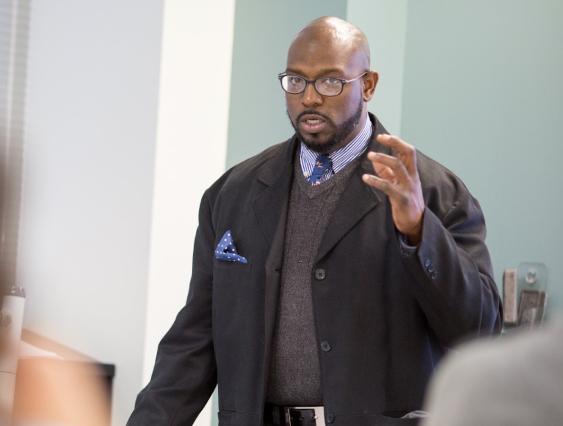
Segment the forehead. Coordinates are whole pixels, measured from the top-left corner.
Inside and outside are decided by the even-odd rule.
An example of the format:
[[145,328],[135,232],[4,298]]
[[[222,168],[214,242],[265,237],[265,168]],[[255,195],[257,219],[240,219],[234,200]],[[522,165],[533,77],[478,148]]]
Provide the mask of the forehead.
[[350,42],[333,40],[329,38],[315,37],[296,39],[289,48],[288,52],[286,69],[291,71],[298,72],[304,76],[312,78],[328,71],[341,74],[348,77],[364,71],[365,66],[362,59],[362,53],[354,46]]

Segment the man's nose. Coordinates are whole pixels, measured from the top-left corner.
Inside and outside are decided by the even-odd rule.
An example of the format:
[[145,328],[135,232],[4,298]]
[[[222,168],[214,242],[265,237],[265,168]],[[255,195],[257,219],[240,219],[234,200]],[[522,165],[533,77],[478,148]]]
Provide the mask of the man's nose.
[[322,97],[315,88],[313,83],[308,83],[303,93],[302,92],[302,97],[301,102],[305,107],[309,107],[321,105],[323,101]]

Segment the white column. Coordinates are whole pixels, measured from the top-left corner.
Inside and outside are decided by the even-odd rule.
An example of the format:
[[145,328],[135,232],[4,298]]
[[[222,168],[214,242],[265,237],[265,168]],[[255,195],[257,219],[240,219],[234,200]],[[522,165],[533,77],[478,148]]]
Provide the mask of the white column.
[[[204,191],[225,169],[235,0],[224,0],[216,2],[193,2],[182,0],[166,0],[164,7],[164,15],[159,106],[150,255],[143,375],[146,384],[153,368],[158,342],[171,325],[177,312],[184,304],[187,294],[199,202]],[[210,425],[212,416],[208,405],[195,425]]]

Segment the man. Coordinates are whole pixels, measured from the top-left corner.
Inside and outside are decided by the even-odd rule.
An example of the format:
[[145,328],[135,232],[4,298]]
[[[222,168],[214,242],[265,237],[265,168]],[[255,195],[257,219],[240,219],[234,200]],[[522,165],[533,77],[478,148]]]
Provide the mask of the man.
[[228,170],[203,196],[194,251],[193,271],[187,303],[160,344],[152,379],[138,397],[129,425],[191,425],[218,383],[220,426],[313,425],[366,426],[392,424],[415,424],[413,420],[399,418],[422,406],[423,392],[434,367],[449,347],[467,335],[496,332],[500,326],[500,304],[493,279],[488,251],[484,243],[485,227],[479,205],[456,176],[397,137],[390,136],[366,107],[374,93],[378,75],[371,71],[368,42],[359,29],[341,19],[323,17],[312,22],[299,33],[289,48],[286,71],[278,76],[286,95],[287,112],[296,133],[292,138]]

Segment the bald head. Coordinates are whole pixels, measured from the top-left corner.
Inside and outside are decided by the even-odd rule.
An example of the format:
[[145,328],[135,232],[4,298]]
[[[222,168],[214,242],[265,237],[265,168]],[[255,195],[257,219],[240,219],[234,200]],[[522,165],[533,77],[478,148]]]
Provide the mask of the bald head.
[[299,32],[293,41],[288,52],[288,61],[291,54],[298,50],[304,50],[309,53],[314,50],[322,49],[330,53],[336,53],[357,62],[357,65],[365,70],[369,70],[370,66],[370,51],[368,42],[364,33],[356,26],[346,21],[336,17],[321,17],[312,21]]
[[[378,78],[377,72],[370,70],[370,58],[369,47],[366,37],[360,29],[346,21],[333,17],[322,17],[311,22],[297,34],[288,51],[286,70],[280,77],[284,90],[288,116],[301,141],[316,152],[330,152],[340,148],[349,142],[366,126],[368,119],[367,104],[372,98]],[[296,81],[301,91],[286,90],[290,81]]]

